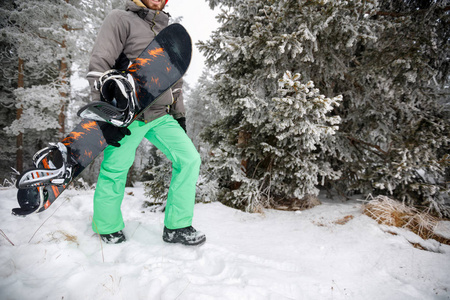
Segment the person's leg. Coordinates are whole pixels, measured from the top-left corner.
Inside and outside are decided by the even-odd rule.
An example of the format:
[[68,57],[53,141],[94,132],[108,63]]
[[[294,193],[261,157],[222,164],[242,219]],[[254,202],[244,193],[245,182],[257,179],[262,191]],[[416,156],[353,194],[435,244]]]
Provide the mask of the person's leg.
[[136,149],[148,130],[150,124],[144,124],[143,122],[135,121],[128,127],[132,134],[124,137],[120,142],[121,146],[119,147],[108,146],[104,151],[104,156],[97,182],[94,197],[94,211],[92,229],[99,234],[108,234],[116,232],[124,228],[124,224],[121,211],[121,204],[123,199],[128,171],[134,161]]
[[191,226],[195,201],[196,183],[198,179],[201,160],[199,155],[192,142],[174,118],[168,115],[151,122],[152,126],[145,137],[160,150],[161,150],[172,163],[172,177],[169,189],[164,221],[165,225],[168,229],[177,229]]

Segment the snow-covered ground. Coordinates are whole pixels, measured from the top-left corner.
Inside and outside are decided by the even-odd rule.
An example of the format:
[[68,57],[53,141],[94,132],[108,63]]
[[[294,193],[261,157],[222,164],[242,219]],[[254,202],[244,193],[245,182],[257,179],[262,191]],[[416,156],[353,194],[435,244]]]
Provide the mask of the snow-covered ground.
[[[117,245],[101,244],[91,229],[92,201],[93,191],[67,190],[48,211],[23,218],[12,216],[9,211],[16,206],[15,189],[0,189],[0,228],[13,244],[0,235],[0,299],[195,299],[397,299],[450,299],[450,247],[431,240],[425,241],[409,232],[380,225],[362,213],[362,203],[357,201],[322,200],[324,204],[303,212],[288,212],[268,210],[261,214],[250,214],[235,210],[218,203],[196,205],[193,226],[207,234],[207,243],[200,247],[188,247],[163,243],[161,237],[164,215],[160,212],[154,213],[142,208],[143,188],[128,188],[123,206],[128,242]],[[418,250],[407,240],[420,243],[431,251]]]

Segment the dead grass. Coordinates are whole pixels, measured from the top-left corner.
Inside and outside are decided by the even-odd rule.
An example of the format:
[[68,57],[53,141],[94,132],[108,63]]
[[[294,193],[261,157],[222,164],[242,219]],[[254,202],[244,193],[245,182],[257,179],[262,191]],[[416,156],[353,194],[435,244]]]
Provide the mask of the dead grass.
[[[354,216],[352,215],[347,215],[343,217],[334,221],[331,221],[331,223],[328,219],[325,221],[318,221],[316,220],[312,221],[313,224],[320,227],[333,227],[333,225],[344,225],[346,224],[353,219],[354,219]],[[324,218],[322,217],[321,219],[323,220]]]
[[340,225],[344,225],[354,218],[354,216],[352,215],[348,215],[344,217],[333,222],[335,224]]
[[78,245],[79,245],[77,237],[66,232],[61,230],[58,230],[52,233],[52,240],[60,241],[62,240],[74,243]]
[[14,244],[3,231],[3,230],[0,229],[0,235],[4,237],[13,247],[14,245]]
[[450,239],[435,234],[435,229],[438,223],[439,219],[425,212],[422,212],[415,208],[409,206],[385,196],[378,196],[371,200],[365,205],[363,213],[377,221],[380,224],[408,229],[416,234],[425,240],[428,239],[433,239],[444,244],[450,245]]

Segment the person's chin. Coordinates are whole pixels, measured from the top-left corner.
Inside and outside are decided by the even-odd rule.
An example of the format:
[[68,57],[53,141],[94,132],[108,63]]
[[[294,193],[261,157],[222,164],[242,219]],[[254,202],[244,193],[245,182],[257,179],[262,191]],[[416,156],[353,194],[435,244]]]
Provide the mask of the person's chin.
[[147,0],[147,5],[150,9],[157,10],[161,10],[163,9],[165,4],[165,0]]

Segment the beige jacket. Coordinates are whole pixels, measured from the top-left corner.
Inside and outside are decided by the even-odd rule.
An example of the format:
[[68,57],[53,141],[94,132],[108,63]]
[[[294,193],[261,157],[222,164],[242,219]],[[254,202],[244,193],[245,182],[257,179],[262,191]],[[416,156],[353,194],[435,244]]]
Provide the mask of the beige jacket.
[[[89,65],[89,71],[104,72],[113,68],[122,70],[126,69],[130,61],[135,60],[138,56],[162,29],[168,25],[169,17],[167,13],[160,11],[156,11],[136,5],[133,1],[127,0],[126,6],[126,10],[113,10],[105,19],[101,27],[93,48]],[[173,115],[175,119],[185,117],[185,110],[181,88],[182,86],[182,79],[171,90],[167,92],[144,113],[144,119],[147,123],[168,113]],[[91,87],[91,94],[94,101],[100,100],[100,96],[98,91],[94,89],[93,84],[97,78],[88,76]]]

